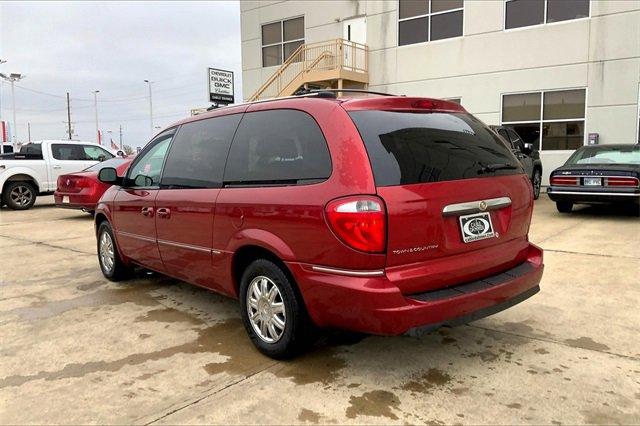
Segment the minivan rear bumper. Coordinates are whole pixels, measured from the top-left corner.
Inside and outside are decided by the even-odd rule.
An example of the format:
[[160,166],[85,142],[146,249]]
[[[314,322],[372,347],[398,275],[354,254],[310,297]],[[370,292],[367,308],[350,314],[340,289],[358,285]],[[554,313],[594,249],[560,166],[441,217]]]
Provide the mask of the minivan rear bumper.
[[287,263],[299,286],[308,311],[313,321],[320,327],[333,327],[383,335],[398,335],[417,328],[433,328],[442,325],[453,325],[473,321],[507,308],[530,297],[538,291],[544,267],[542,250],[530,243],[525,261],[510,269],[495,275],[449,287],[417,294],[405,295],[384,276],[347,276],[313,269],[312,265],[296,263]]

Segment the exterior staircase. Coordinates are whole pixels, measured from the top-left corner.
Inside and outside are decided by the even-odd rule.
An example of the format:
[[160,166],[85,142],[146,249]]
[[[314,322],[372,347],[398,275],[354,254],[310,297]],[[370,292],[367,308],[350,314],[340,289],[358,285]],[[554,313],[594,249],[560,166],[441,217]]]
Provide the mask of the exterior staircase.
[[363,89],[367,87],[369,81],[368,68],[368,49],[366,45],[342,39],[337,39],[328,41],[301,45],[294,52],[279,68],[248,100],[253,101],[294,95],[300,88],[330,88],[337,89],[356,88]]

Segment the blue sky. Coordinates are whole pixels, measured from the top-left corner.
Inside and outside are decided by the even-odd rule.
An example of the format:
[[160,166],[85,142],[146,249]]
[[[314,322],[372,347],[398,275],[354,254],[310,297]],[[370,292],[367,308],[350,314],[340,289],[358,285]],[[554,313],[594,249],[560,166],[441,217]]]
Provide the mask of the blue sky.
[[[148,91],[145,79],[153,81],[154,126],[164,127],[188,115],[191,108],[207,107],[207,67],[234,70],[237,102],[241,97],[240,13],[236,2],[0,2],[0,58],[9,62],[0,65],[0,73],[18,72],[27,76],[16,86],[16,106],[19,140],[27,139],[27,123],[31,123],[31,140],[66,138],[66,91],[71,93],[72,120],[77,139],[95,141],[95,123],[92,91],[98,90],[98,110],[100,127],[107,138],[110,129],[116,142],[119,125],[123,125],[124,143],[134,147],[144,145],[150,137]],[[12,121],[10,85],[2,83],[2,120]]]

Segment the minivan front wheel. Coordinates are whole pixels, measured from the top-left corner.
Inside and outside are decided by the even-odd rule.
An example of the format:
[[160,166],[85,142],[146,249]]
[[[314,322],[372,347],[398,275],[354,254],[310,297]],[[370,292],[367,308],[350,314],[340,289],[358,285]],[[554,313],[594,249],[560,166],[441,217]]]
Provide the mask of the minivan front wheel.
[[240,285],[240,294],[241,314],[245,328],[254,345],[264,354],[277,359],[291,357],[303,349],[309,322],[303,302],[297,293],[288,277],[278,265],[266,259],[258,259],[250,264],[243,273]]
[[97,246],[98,258],[101,270],[104,276],[111,281],[120,281],[130,276],[131,272],[131,268],[124,264],[118,252],[112,228],[108,222],[104,221],[99,225],[97,236]]

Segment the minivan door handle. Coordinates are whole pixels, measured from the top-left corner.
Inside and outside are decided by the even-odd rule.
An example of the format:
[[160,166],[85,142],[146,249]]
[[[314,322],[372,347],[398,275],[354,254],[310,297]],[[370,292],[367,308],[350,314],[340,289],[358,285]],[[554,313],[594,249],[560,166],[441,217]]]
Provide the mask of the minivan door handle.
[[157,214],[158,218],[167,219],[169,219],[171,214],[170,209],[166,208],[160,208],[157,210]]
[[154,213],[154,211],[153,207],[143,207],[141,210],[141,214],[146,217],[153,217]]

